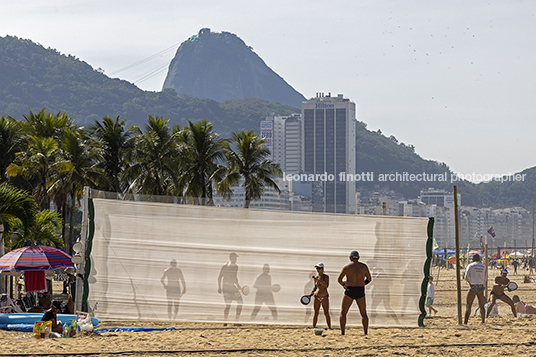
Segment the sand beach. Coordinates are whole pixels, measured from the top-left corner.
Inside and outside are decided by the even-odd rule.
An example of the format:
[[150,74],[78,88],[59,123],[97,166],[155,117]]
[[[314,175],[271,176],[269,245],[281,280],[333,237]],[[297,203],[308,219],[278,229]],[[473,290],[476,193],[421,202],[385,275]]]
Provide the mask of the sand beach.
[[[362,356],[449,356],[472,355],[503,356],[536,356],[536,315],[526,315],[515,318],[507,313],[511,311],[505,303],[499,302],[499,317],[490,317],[483,326],[473,314],[467,326],[458,325],[456,295],[456,270],[441,270],[437,277],[437,267],[431,272],[436,278],[436,297],[433,305],[439,310],[437,315],[425,318],[425,327],[370,327],[368,336],[364,336],[359,321],[350,321],[346,336],[341,336],[336,316],[333,330],[325,330],[321,336],[315,336],[312,326],[261,325],[239,324],[167,322],[102,321],[97,328],[143,327],[148,328],[176,328],[170,331],[86,333],[70,339],[33,339],[29,333],[0,330],[0,356],[70,356],[74,355],[93,356],[265,356],[339,356],[343,355]],[[529,274],[520,270],[519,275],[508,276],[519,285],[518,291],[507,293],[510,297],[516,294],[527,304],[536,305],[536,282],[523,283],[523,274]],[[500,271],[490,270],[490,285],[493,278]],[[462,297],[465,302],[466,286],[462,281]],[[319,320],[319,327],[324,327],[322,315]],[[331,304],[341,304],[337,300]]]

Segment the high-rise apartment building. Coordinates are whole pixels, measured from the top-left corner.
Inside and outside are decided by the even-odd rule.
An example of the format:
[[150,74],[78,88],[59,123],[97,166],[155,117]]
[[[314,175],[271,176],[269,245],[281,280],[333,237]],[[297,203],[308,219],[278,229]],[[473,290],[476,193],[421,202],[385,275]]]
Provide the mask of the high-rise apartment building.
[[322,212],[349,213],[355,212],[356,195],[354,176],[356,172],[355,150],[356,142],[356,121],[355,104],[341,94],[336,97],[326,96],[322,93],[318,93],[316,97],[302,103],[302,150],[303,160],[302,167],[303,173],[308,174],[307,179],[312,181],[312,199],[313,211]]
[[292,174],[299,173],[301,168],[302,154],[302,147],[301,142],[302,138],[301,131],[302,127],[300,114],[293,114],[289,116],[279,116],[267,117],[265,121],[261,121],[261,137],[265,138],[264,145],[268,147],[272,154],[268,157],[275,162],[280,164],[282,171],[288,174]]

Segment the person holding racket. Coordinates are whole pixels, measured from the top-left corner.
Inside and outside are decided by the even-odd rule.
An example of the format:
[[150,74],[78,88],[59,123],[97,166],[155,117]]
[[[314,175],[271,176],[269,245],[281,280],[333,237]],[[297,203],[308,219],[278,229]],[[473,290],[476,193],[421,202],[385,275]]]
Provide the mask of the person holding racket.
[[229,254],[229,261],[221,269],[218,279],[218,292],[219,294],[223,293],[224,300],[226,305],[224,311],[224,319],[227,320],[231,306],[232,301],[237,301],[236,312],[236,320],[238,321],[240,317],[242,309],[243,301],[240,291],[242,289],[239,284],[237,275],[238,267],[236,263],[238,256],[235,252]]
[[487,267],[481,261],[479,253],[473,255],[472,260],[473,262],[467,266],[464,278],[470,285],[466,300],[466,309],[464,321],[464,324],[467,324],[471,313],[472,304],[476,296],[478,298],[480,314],[481,314],[482,323],[485,322],[486,315],[484,307],[485,301],[484,293],[485,289],[485,283],[487,276]]
[[313,277],[315,283],[314,298],[313,307],[314,305],[313,328],[315,328],[317,324],[320,307],[322,306],[328,328],[331,329],[331,321],[329,311],[329,295],[328,291],[329,283],[329,276],[326,274],[324,274],[324,263],[318,263],[315,267],[319,275]]
[[346,316],[354,300],[356,301],[362,318],[362,323],[365,335],[368,335],[368,317],[366,311],[365,289],[365,285],[369,284],[372,280],[370,272],[366,264],[359,262],[359,253],[355,250],[350,253],[349,259],[352,261],[343,267],[337,281],[345,290],[342,302],[342,306],[340,316],[341,335],[345,335]]
[[278,316],[274,298],[273,293],[273,287],[271,278],[270,274],[270,268],[269,264],[264,264],[262,273],[256,279],[253,287],[256,289],[255,301],[255,305],[251,314],[251,320],[256,319],[257,315],[261,308],[262,304],[266,304],[266,306],[270,309],[273,319],[277,320]]
[[490,295],[490,303],[487,310],[487,315],[488,317],[491,310],[497,299],[501,300],[507,303],[511,308],[514,317],[518,317],[514,303],[505,293],[505,287],[508,291],[512,291],[508,285],[510,281],[507,277],[508,271],[502,268],[500,276],[495,277],[493,286]]

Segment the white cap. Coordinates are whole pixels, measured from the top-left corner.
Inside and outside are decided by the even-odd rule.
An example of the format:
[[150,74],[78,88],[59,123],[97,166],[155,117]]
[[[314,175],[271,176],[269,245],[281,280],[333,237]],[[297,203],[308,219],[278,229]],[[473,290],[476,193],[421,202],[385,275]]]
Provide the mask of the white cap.
[[315,268],[324,268],[324,264],[321,262],[316,265],[315,264]]

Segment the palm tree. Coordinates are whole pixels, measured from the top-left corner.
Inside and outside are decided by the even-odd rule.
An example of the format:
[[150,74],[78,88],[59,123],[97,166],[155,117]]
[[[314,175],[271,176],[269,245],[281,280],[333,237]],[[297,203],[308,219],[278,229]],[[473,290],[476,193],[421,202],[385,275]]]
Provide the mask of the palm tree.
[[211,204],[213,184],[219,181],[218,173],[221,172],[222,163],[225,158],[227,139],[221,139],[219,134],[212,131],[212,123],[207,123],[205,119],[195,123],[189,122],[188,126],[180,137],[181,140],[184,145],[183,152],[185,161],[183,170],[181,173],[181,186],[185,187],[185,195],[194,199],[202,205]]
[[242,186],[245,192],[245,197],[244,208],[249,208],[252,199],[259,199],[262,195],[266,187],[270,187],[280,193],[280,189],[272,178],[282,175],[280,165],[266,158],[270,153],[269,149],[262,145],[264,141],[252,131],[240,131],[237,133],[232,133],[232,141],[236,150],[229,150],[226,156],[229,166],[224,171],[223,178],[217,186],[217,191],[220,193],[228,192],[231,187],[239,184],[241,178],[243,178],[243,182]]
[[92,135],[98,142],[102,149],[102,157],[103,155],[102,166],[109,183],[103,188],[115,192],[123,192],[124,190],[119,179],[121,172],[125,169],[126,165],[124,161],[124,154],[127,143],[132,133],[125,130],[126,119],[119,121],[119,115],[113,120],[109,115],[102,118],[102,123],[96,120],[91,127]]
[[65,129],[62,141],[62,151],[63,159],[70,163],[71,169],[59,176],[61,177],[50,185],[49,191],[54,192],[57,188],[61,191],[65,190],[69,193],[71,206],[70,207],[70,216],[69,233],[67,237],[64,237],[66,249],[69,253],[74,239],[74,218],[77,204],[82,196],[84,186],[96,187],[100,183],[105,181],[104,171],[97,167],[102,160],[101,150],[90,145],[90,140],[82,130],[75,130]]
[[15,156],[17,152],[21,151],[22,147],[22,137],[19,122],[10,117],[2,116],[0,119],[0,151],[2,154],[0,157],[0,181],[4,178],[7,166],[15,160]]
[[61,142],[61,138],[63,134],[63,130],[67,128],[74,128],[74,124],[72,118],[67,115],[67,114],[59,112],[55,115],[46,112],[46,108],[42,108],[39,112],[33,113],[30,109],[30,114],[24,116],[25,121],[24,121],[23,125],[25,133],[29,136],[34,136],[42,138],[50,137],[56,139],[56,141]]
[[17,223],[13,228],[20,231],[10,240],[10,250],[32,245],[37,245],[52,246],[60,249],[64,249],[64,244],[60,234],[61,230],[62,222],[61,218],[57,212],[53,210],[43,210],[35,213],[35,223],[25,232],[18,229],[23,228]]
[[[61,145],[64,133],[66,129],[76,130],[76,128],[71,117],[64,113],[58,112],[56,115],[46,112],[46,108],[42,108],[40,111],[35,113],[30,110],[29,115],[24,116],[24,120],[21,124],[23,131],[26,135],[26,141],[30,144],[35,141],[40,140],[50,146],[55,142],[56,148],[53,152],[48,151],[41,153],[43,159],[47,160],[52,169],[48,178],[42,175],[44,170],[38,171],[36,175],[31,169],[24,171],[22,176],[26,177],[26,182],[17,181],[23,187],[34,192],[34,197],[42,209],[48,209],[50,200],[52,199],[63,219],[66,215],[66,204],[69,192],[68,183],[64,180],[68,165],[62,158],[62,154]],[[50,186],[53,186],[53,190],[50,190]],[[54,166],[59,169],[56,171]],[[22,153],[23,156],[28,154]],[[43,165],[40,169],[44,169]]]
[[55,139],[51,137],[40,138],[35,136],[30,136],[27,151],[21,151],[16,154],[16,160],[7,167],[6,172],[8,176],[14,177],[21,175],[26,181],[28,187],[31,188],[34,199],[41,209],[50,209],[50,197],[48,193],[48,189],[51,183],[57,179],[60,174],[72,170],[72,165],[67,161],[62,159]]
[[[0,184],[0,222],[4,227],[4,235],[10,232],[16,224],[22,230],[27,231],[35,223],[35,214],[37,211],[37,206],[35,202],[29,194],[12,186],[5,182]],[[16,223],[17,221],[21,223]]]
[[128,143],[129,148],[126,153],[125,159],[129,166],[122,173],[121,178],[128,186],[130,192],[151,195],[176,195],[180,193],[177,189],[178,185],[177,170],[180,165],[179,161],[180,157],[176,139],[177,133],[172,133],[168,125],[169,119],[158,117],[154,118],[149,115],[148,122],[145,127],[145,133],[138,126],[134,125],[129,129],[132,133],[132,137]]

